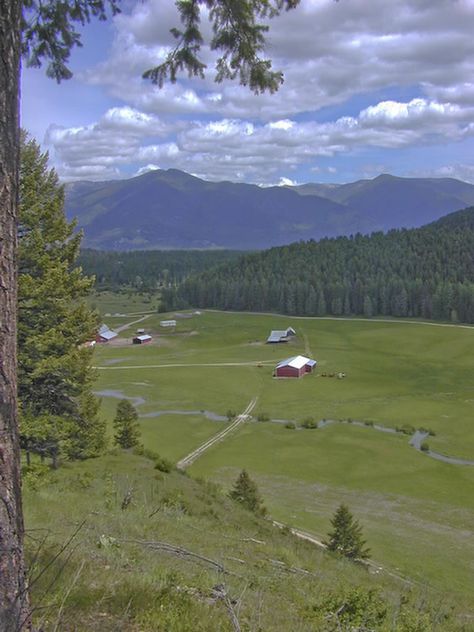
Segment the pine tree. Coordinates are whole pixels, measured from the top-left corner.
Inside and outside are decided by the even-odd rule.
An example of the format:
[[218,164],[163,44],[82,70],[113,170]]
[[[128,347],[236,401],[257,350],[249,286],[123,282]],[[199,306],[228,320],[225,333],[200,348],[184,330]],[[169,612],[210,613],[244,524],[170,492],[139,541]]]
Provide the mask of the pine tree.
[[354,518],[346,505],[341,504],[336,511],[331,521],[333,529],[329,534],[329,540],[325,543],[329,551],[335,552],[349,559],[365,559],[369,557],[370,550],[365,547],[366,542],[362,536],[362,530],[358,522]]
[[99,416],[100,400],[88,389],[83,392],[79,399],[79,416],[71,433],[71,439],[68,454],[71,458],[78,459],[84,459],[100,455],[106,447],[106,424],[104,419]]
[[[22,142],[20,182],[18,321],[18,390],[21,408],[20,429],[22,443],[25,448],[52,457],[55,465],[59,455],[73,456],[97,453],[97,436],[90,441],[96,446],[88,449],[84,428],[90,421],[93,398],[91,387],[93,375],[91,367],[91,350],[82,345],[93,338],[97,327],[97,316],[86,304],[84,299],[92,287],[93,278],[85,277],[75,264],[79,251],[81,234],[74,234],[74,224],[67,221],[64,212],[64,191],[54,170],[48,168],[48,155],[42,153],[36,142],[23,137]],[[105,427],[97,422],[97,409],[91,418],[97,423],[93,434],[105,436]]]
[[266,515],[266,509],[263,504],[263,501],[260,495],[256,484],[249,476],[246,470],[242,470],[235,483],[233,488],[229,494],[230,498],[238,502],[254,513],[260,515]]
[[140,434],[140,430],[138,422],[138,414],[135,408],[130,402],[129,400],[123,399],[118,403],[115,419],[114,417],[113,425],[115,430],[114,443],[124,449],[128,449],[136,446],[139,444]]
[[[0,119],[2,123],[2,142],[0,146],[1,181],[0,192],[0,232],[2,243],[0,251],[0,356],[3,360],[0,375],[0,433],[2,437],[2,458],[0,462],[0,494],[5,506],[5,512],[0,518],[0,540],[3,544],[0,554],[0,620],[5,629],[16,629],[21,624],[24,629],[31,628],[23,550],[23,515],[21,503],[20,442],[18,426],[16,306],[17,290],[17,240],[19,157],[20,56],[24,54],[29,65],[40,66],[46,58],[48,62],[47,75],[59,81],[70,78],[72,74],[68,66],[71,49],[81,44],[81,36],[76,27],[77,23],[84,25],[94,17],[105,20],[108,6],[114,14],[119,11],[118,0],[0,0]],[[261,24],[261,19],[279,14],[282,10],[295,8],[298,0],[247,3],[243,12],[240,3],[218,0],[194,3],[179,2],[177,7],[186,31],[173,30],[180,42],[165,63],[145,73],[151,80],[160,84],[169,77],[174,82],[178,71],[187,70],[190,75],[203,75],[205,66],[197,57],[203,40],[200,28],[200,4],[209,10],[213,24],[211,47],[223,53],[217,60],[216,81],[236,78],[256,92],[277,90],[283,80],[282,73],[271,70],[271,60],[259,57],[265,46],[265,26]],[[229,37],[229,21],[236,25]]]

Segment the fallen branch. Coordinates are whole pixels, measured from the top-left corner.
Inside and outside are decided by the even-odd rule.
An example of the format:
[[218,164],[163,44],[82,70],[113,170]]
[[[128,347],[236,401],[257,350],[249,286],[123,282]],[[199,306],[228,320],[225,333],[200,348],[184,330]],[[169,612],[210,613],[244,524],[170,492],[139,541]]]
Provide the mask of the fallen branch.
[[241,632],[240,624],[233,605],[234,603],[229,597],[224,585],[216,585],[213,590],[213,596],[223,602],[229,615],[232,624],[235,632]]
[[217,569],[221,573],[227,574],[228,572],[221,563],[181,547],[164,542],[156,541],[146,541],[134,539],[124,539],[118,541],[138,544],[154,550],[161,550],[179,557],[186,558],[193,558],[211,565]]

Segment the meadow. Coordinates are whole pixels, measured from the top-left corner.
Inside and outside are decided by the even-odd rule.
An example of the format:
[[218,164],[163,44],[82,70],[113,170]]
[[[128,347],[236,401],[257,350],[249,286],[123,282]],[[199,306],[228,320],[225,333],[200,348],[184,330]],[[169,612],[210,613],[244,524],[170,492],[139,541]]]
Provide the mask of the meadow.
[[[474,460],[472,357],[474,350],[474,329],[405,322],[287,318],[279,316],[207,312],[178,321],[176,331],[159,329],[163,315],[153,314],[139,324],[154,336],[152,345],[134,346],[129,342],[136,326],[122,332],[117,343],[98,347],[93,360],[98,368],[97,392],[102,393],[102,412],[111,422],[119,396],[133,397],[140,415],[144,444],[175,462],[225,426],[226,421],[210,421],[201,410],[225,416],[227,411],[242,412],[253,397],[259,396],[253,419],[261,412],[283,423],[248,421],[223,442],[206,452],[189,471],[228,486],[245,466],[256,480],[273,518],[323,537],[329,528],[329,520],[336,506],[343,500],[351,507],[363,526],[374,560],[388,571],[440,591],[453,593],[472,607],[471,587],[474,580],[474,551],[472,545],[474,518],[474,466],[451,465],[436,461],[409,446],[409,435],[374,430],[370,423],[393,428],[404,425],[429,428],[434,435],[428,438],[432,451]],[[300,353],[312,356],[319,362],[316,372],[299,380],[273,380],[273,367],[280,359]],[[265,345],[269,330],[294,326],[298,336],[286,345]],[[335,420],[331,425],[315,430],[299,429],[299,424],[306,418]],[[323,376],[341,371],[347,375],[344,379]],[[295,421],[296,430],[285,428],[284,421]],[[347,423],[348,419],[364,422],[363,426]]]

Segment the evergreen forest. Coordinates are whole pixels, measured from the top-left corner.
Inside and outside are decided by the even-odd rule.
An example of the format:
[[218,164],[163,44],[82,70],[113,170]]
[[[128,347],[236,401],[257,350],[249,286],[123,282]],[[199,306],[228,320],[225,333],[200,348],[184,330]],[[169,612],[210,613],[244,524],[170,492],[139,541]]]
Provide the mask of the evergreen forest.
[[163,291],[163,309],[169,310],[191,306],[227,310],[270,312],[307,316],[345,315],[408,317],[470,323],[474,322],[474,206],[448,215],[433,223],[417,229],[392,230],[385,234],[380,232],[297,243],[247,255],[189,277],[177,287]]
[[82,249],[78,259],[78,263],[87,275],[94,275],[96,280],[96,290],[117,290],[126,285],[139,291],[153,291],[161,287],[173,286],[182,282],[191,274],[201,272],[208,268],[228,261],[235,260],[239,257],[241,251],[223,250],[162,250],[146,251],[140,250],[123,252],[88,249]]

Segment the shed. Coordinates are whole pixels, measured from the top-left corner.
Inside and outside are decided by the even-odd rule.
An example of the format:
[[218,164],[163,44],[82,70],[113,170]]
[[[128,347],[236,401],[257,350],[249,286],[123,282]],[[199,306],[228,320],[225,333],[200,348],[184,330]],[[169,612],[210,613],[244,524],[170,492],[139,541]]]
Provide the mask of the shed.
[[288,338],[291,336],[295,336],[296,334],[295,330],[291,327],[289,327],[285,330],[272,330],[269,336],[266,341],[268,343],[281,343],[288,342]]
[[119,335],[115,331],[110,330],[108,326],[103,323],[100,327],[96,336],[96,342],[101,343],[106,343]]
[[164,320],[160,321],[160,326],[163,327],[176,327],[177,321],[173,319],[174,320]]
[[304,356],[300,355],[288,358],[280,362],[276,367],[274,373],[274,377],[294,377],[298,378],[308,373],[312,372],[317,363],[316,361]]
[[152,338],[151,335],[147,334],[136,335],[132,340],[133,344],[145,344],[151,342]]

